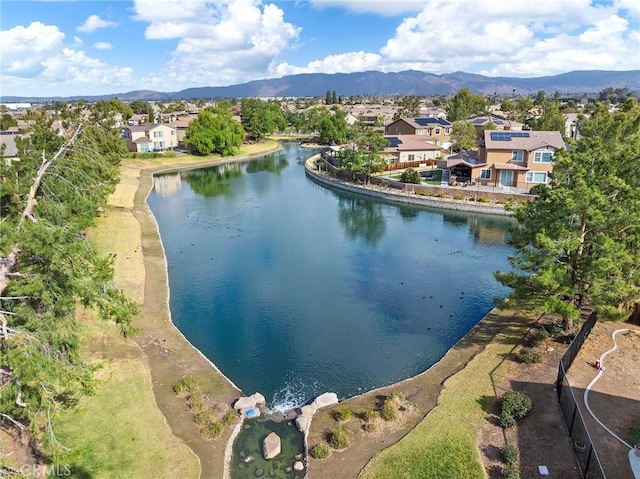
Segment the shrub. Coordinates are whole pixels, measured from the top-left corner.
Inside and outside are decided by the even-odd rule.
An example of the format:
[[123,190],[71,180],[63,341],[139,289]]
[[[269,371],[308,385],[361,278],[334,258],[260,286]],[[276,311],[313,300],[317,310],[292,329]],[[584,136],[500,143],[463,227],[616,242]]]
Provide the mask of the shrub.
[[530,347],[524,347],[517,353],[516,357],[519,362],[526,364],[538,363],[542,360],[542,356],[540,352]]
[[368,408],[363,414],[364,419],[366,420],[370,420],[374,418],[379,416],[378,412],[372,408]]
[[213,422],[208,424],[204,427],[200,431],[203,438],[208,439],[212,439],[218,437],[223,432],[224,428],[223,424],[218,421]]
[[347,448],[349,445],[348,431],[341,427],[331,432],[330,437],[330,444],[333,448],[338,450]]
[[476,201],[482,203],[488,203],[490,202],[489,198],[483,197],[480,197],[476,198]]
[[344,408],[335,409],[333,412],[333,416],[336,421],[346,421],[350,419],[352,415],[352,410],[348,407],[342,407]]
[[382,409],[379,415],[386,421],[392,421],[396,419],[398,415],[398,411],[396,407],[391,399],[386,399],[383,404]]
[[531,412],[533,405],[531,398],[527,395],[523,393],[515,391],[508,391],[503,395],[502,400],[500,420],[500,425],[504,428],[514,426],[517,420],[522,419]]
[[317,459],[323,459],[329,456],[331,452],[329,445],[325,442],[323,442],[315,445],[311,448],[310,452],[313,457]]
[[500,450],[501,455],[505,463],[515,466],[518,464],[519,458],[519,452],[517,447],[511,444],[505,444]]
[[549,332],[544,328],[534,330],[529,333],[528,342],[531,346],[538,346],[544,342],[545,340],[549,338]]
[[193,376],[185,376],[179,381],[174,386],[174,392],[178,395],[183,396],[181,395],[186,395],[195,391],[199,388],[197,379]]
[[188,406],[192,412],[197,413],[203,411],[206,407],[204,398],[204,394],[200,391],[194,391],[189,397],[188,402]]
[[519,479],[520,477],[518,466],[507,464],[503,470],[503,477],[506,479]]
[[205,410],[207,411],[202,411],[194,415],[194,421],[197,425],[201,426],[204,426],[215,421],[215,417],[213,413],[211,411]]
[[564,331],[561,324],[555,322],[549,325],[548,325],[544,328],[548,333],[550,337],[557,338],[563,335]]
[[235,423],[238,417],[236,414],[234,414],[233,410],[228,410],[223,417],[222,422],[224,426],[229,426]]
[[455,201],[456,200],[465,200],[466,197],[463,194],[459,193],[454,196]]
[[400,181],[404,183],[420,184],[421,180],[421,176],[419,172],[412,168],[408,168],[400,175]]

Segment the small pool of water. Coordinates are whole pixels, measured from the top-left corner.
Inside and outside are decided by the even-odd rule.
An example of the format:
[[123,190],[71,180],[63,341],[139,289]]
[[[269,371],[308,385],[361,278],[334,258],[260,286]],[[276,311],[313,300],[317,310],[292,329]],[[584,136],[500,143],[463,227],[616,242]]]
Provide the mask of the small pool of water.
[[[307,470],[297,472],[293,470],[293,464],[300,459],[304,464],[304,443],[303,436],[297,429],[293,421],[287,420],[277,423],[268,418],[246,419],[241,431],[235,441],[233,449],[233,455],[231,465],[231,479],[254,479],[258,477],[284,479],[303,479]],[[281,438],[281,453],[273,459],[265,460],[263,454],[263,441],[271,432],[275,432]]]

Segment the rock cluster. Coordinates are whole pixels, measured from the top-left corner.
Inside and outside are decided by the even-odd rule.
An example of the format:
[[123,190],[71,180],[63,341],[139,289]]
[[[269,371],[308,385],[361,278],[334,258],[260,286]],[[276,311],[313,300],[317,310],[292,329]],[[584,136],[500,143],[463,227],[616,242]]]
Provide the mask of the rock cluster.
[[313,416],[318,409],[324,407],[338,404],[338,399],[336,393],[324,393],[319,396],[311,403],[302,407],[301,409],[301,413],[296,419],[296,425],[300,431],[306,434],[308,431]]
[[254,395],[239,398],[234,404],[234,408],[242,414],[247,417],[256,417],[260,416],[260,410],[259,406],[266,406],[266,401],[263,395],[257,392],[253,394]]

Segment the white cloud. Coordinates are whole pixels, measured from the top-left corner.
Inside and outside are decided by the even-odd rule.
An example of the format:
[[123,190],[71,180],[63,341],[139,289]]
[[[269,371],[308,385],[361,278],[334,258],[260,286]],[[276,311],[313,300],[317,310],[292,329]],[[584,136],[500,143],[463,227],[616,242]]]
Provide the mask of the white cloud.
[[112,44],[108,42],[97,42],[93,45],[95,49],[103,50],[112,49]]
[[73,46],[65,45],[65,34],[56,26],[33,22],[27,27],[19,26],[0,32],[0,51],[3,91],[7,94],[46,96],[56,91],[67,95],[71,89],[75,93],[92,93],[102,91],[105,87],[130,87],[134,79],[132,68],[114,66],[88,56],[80,49],[81,43],[77,37],[72,38]]
[[144,81],[147,88],[164,88],[174,89],[197,85],[215,86],[243,82],[265,77],[265,72],[272,71],[274,61],[282,51],[294,45],[298,38],[301,29],[284,20],[284,12],[274,4],[261,5],[260,0],[240,0],[213,2],[202,0],[191,0],[187,2],[168,0],[160,9],[156,0],[135,0],[134,5],[137,20],[149,22],[145,30],[145,37],[152,40],[161,39],[177,39],[178,43],[162,72],[148,76]]
[[40,22],[33,22],[27,27],[17,26],[8,30],[0,31],[0,58],[3,76],[11,75],[31,77],[40,73],[43,68],[41,62],[62,46],[65,34],[59,30],[57,26],[47,25]]
[[116,22],[104,20],[97,15],[91,14],[83,24],[77,27],[77,30],[81,32],[89,33],[101,28],[114,27],[118,25]]
[[370,13],[388,16],[398,15],[409,12],[416,12],[422,10],[428,0],[311,0],[312,5],[317,8],[332,7],[339,7],[357,13]]
[[328,56],[321,60],[312,61],[306,67],[298,67],[284,63],[279,64],[275,69],[276,76],[281,76],[304,73],[348,73],[373,70],[381,70],[381,55],[360,51],[348,53]]
[[[373,68],[383,71],[420,70],[435,73],[446,73],[459,70],[495,76],[540,76],[557,74],[572,70],[593,69],[627,70],[640,68],[640,56],[638,49],[640,33],[623,15],[630,9],[638,10],[633,0],[615,0],[610,6],[593,5],[590,0],[538,0],[534,2],[518,2],[499,0],[487,0],[480,2],[473,0],[425,0],[422,11],[403,20],[397,28],[395,33],[377,53],[355,52],[329,56],[324,59],[310,62],[305,66],[282,64],[274,69],[278,74],[344,71],[360,71],[358,59],[364,64],[362,70]],[[357,1],[315,0],[314,4],[352,6],[362,3]]]

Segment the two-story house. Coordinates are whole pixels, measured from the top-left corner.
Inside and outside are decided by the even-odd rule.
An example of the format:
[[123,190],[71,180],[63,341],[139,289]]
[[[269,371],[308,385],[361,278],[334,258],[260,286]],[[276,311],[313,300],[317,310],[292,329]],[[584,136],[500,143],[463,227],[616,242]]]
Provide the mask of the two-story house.
[[394,136],[385,136],[385,139],[389,142],[388,146],[384,148],[385,157],[388,163],[412,163],[416,162],[425,164],[430,160],[434,160],[442,153],[442,148],[436,145],[436,139],[431,137],[415,135],[396,135]]
[[485,129],[501,130],[506,131],[522,131],[524,126],[523,124],[513,120],[503,119],[492,116],[483,116],[479,117],[476,117],[469,120],[475,127],[478,139],[483,138],[483,133]]
[[448,121],[442,118],[432,117],[423,117],[419,118],[401,118],[385,126],[385,135],[412,135],[427,136],[435,138],[435,145],[445,149],[451,147],[451,142],[452,124]]
[[535,185],[549,183],[550,179],[549,174],[553,168],[553,160],[556,150],[567,148],[560,132],[556,131],[505,131],[485,130],[483,139],[479,143],[479,164],[473,166],[473,180],[487,186],[512,186],[528,190]]
[[170,126],[159,123],[154,124],[148,124],[129,126],[124,128],[124,136],[127,142],[128,150],[132,152],[159,152],[176,148],[178,144],[176,129]]

